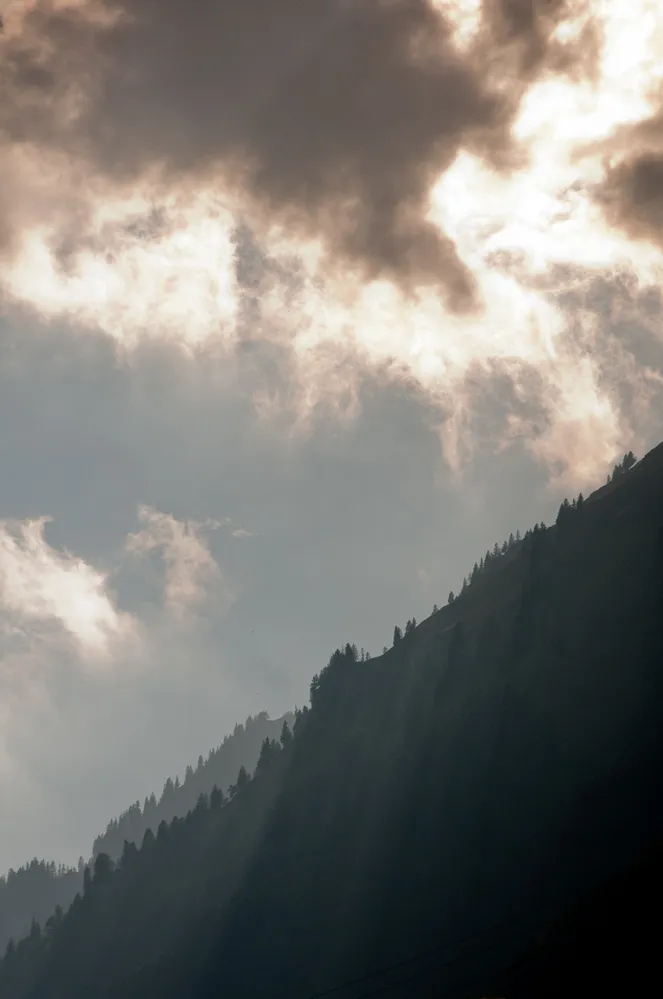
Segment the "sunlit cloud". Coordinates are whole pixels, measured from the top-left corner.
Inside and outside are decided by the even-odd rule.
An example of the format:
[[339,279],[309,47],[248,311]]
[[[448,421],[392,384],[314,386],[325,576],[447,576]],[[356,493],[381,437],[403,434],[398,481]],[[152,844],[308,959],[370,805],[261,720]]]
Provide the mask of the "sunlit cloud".
[[191,348],[213,340],[231,345],[235,335],[238,301],[234,267],[233,220],[223,199],[209,191],[163,191],[146,183],[144,190],[116,191],[88,176],[71,176],[69,186],[60,180],[67,164],[54,159],[49,170],[47,160],[31,150],[14,150],[5,162],[13,168],[14,184],[28,203],[16,240],[15,251],[5,265],[0,283],[9,299],[28,304],[47,320],[63,319],[85,328],[100,329],[129,351],[146,339],[167,339]]
[[254,537],[254,533],[244,528],[237,528],[232,531],[232,536],[237,539],[245,539],[249,538]]
[[481,28],[483,0],[430,0],[431,4],[443,17],[450,24],[450,29],[455,46],[462,53],[469,51]]
[[[211,151],[197,168],[167,170],[155,157],[133,176],[107,174],[75,146],[61,152],[35,138],[2,146],[0,163],[14,195],[2,210],[13,237],[0,278],[4,300],[30,306],[46,321],[55,319],[102,330],[129,352],[147,338],[170,339],[191,351],[216,343],[231,351],[245,336],[278,344],[289,355],[294,382],[287,396],[269,384],[254,397],[258,411],[268,419],[287,410],[300,430],[322,406],[337,418],[354,418],[359,411],[359,385],[365,374],[417,388],[440,411],[440,435],[449,464],[459,470],[475,446],[473,420],[482,379],[508,375],[520,409],[502,414],[493,431],[496,446],[518,437],[559,478],[582,483],[602,473],[623,447],[636,446],[652,422],[650,407],[658,399],[656,371],[639,367],[611,325],[610,316],[620,309],[661,342],[655,323],[637,309],[638,296],[663,277],[662,248],[613,224],[599,193],[609,174],[631,155],[628,130],[657,113],[663,84],[663,9],[657,0],[569,0],[527,20],[509,22],[503,5],[481,0],[429,0],[450,28],[450,42],[459,58],[489,79],[494,92],[515,108],[501,141],[510,147],[502,159],[484,146],[477,129],[454,133],[455,150],[431,178],[427,205],[393,207],[393,226],[401,224],[398,263],[407,264],[405,233],[412,233],[412,252],[426,225],[448,243],[456,270],[472,276],[473,307],[458,310],[430,279],[401,281],[393,273],[372,274],[345,251],[364,224],[366,245],[373,246],[375,220],[350,189],[343,202],[343,172],[339,172],[337,198],[310,205],[308,233],[300,225],[308,194],[302,185],[300,213],[264,197],[228,160],[215,164]],[[234,233],[239,223],[249,225],[262,257],[262,272],[250,287],[242,283]],[[510,60],[518,46],[529,49],[520,89],[514,89]],[[613,288],[598,305],[591,297],[599,279]],[[114,6],[100,3],[85,8],[97,21]],[[619,385],[626,376],[634,404],[627,405]],[[182,152],[164,140],[164,156]],[[238,115],[258,114],[258,106],[240,108]],[[290,161],[271,150],[283,171]],[[408,212],[423,212],[415,226]],[[242,307],[251,299],[250,321]]]
[[[139,508],[140,530],[125,536],[105,562],[113,568],[103,572],[95,563],[51,542],[47,536],[50,519],[0,520],[0,787],[22,817],[40,815],[53,790],[53,760],[62,773],[80,772],[81,760],[94,772],[101,773],[120,718],[123,739],[145,741],[144,699],[157,683],[160,695],[196,681],[195,669],[205,652],[204,633],[198,613],[213,599],[215,613],[227,608],[230,590],[208,546],[208,532],[223,527],[231,533],[231,521],[182,521],[149,507]],[[133,586],[151,584],[144,560],[154,554],[162,571],[160,601],[156,610],[134,601],[132,613],[122,608],[123,572],[131,569]],[[21,861],[24,844],[16,835],[15,820],[4,831],[3,848]],[[226,694],[235,689],[231,677],[218,677]],[[102,821],[93,807],[88,820]]]
[[138,512],[142,528],[127,538],[126,551],[140,559],[156,552],[162,562],[164,570],[164,600],[166,609],[178,619],[182,619],[203,605],[211,596],[222,596],[226,601],[230,596],[220,569],[211,552],[205,534],[220,525],[214,522],[179,521],[171,515],[143,505]]
[[12,640],[41,636],[61,632],[68,636],[81,656],[92,660],[107,657],[116,642],[130,638],[135,628],[131,616],[118,612],[108,591],[106,576],[78,557],[52,547],[44,536],[48,518],[25,521],[0,521],[0,609],[3,636],[12,645]]

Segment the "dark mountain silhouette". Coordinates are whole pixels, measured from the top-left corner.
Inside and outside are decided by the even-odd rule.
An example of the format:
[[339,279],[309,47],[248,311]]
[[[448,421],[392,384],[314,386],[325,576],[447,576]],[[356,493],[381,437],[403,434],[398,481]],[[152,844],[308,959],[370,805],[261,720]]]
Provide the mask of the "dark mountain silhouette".
[[201,799],[192,813],[145,835],[140,850],[127,846],[118,864],[100,853],[68,915],[37,928],[0,963],[0,994],[3,999],[206,999],[214,997],[300,999],[358,980],[338,995],[472,996],[484,994],[542,929],[605,879],[629,863],[663,832],[663,445],[624,468],[592,496],[568,503],[552,529],[540,524],[475,568],[458,597],[418,626],[412,622],[383,656],[362,660],[353,644],[337,651],[311,684],[311,707],[297,713],[293,739],[284,731],[283,748],[266,741],[253,777],[241,768],[228,801],[219,793]]
[[[241,766],[253,770],[259,758],[261,747],[265,739],[279,739],[284,720],[292,726],[294,719],[292,712],[274,721],[264,712],[248,718],[245,723],[236,725],[232,734],[225,737],[221,746],[209,752],[206,761],[200,756],[196,767],[187,766],[182,783],[179,778],[168,778],[159,799],[153,794],[146,799],[143,808],[138,801],[116,819],[109,823],[105,832],[94,841],[92,859],[104,851],[115,861],[121,856],[125,842],[141,843],[148,828],[155,833],[161,821],[170,822],[176,816],[185,816],[196,804],[201,794],[210,794],[215,786],[226,792]],[[16,871],[12,870],[4,877],[0,877],[0,952],[4,952],[11,937],[16,942],[29,933],[33,920],[43,925],[59,905],[65,911],[83,886],[85,861],[81,858],[77,867],[68,867],[35,859]]]

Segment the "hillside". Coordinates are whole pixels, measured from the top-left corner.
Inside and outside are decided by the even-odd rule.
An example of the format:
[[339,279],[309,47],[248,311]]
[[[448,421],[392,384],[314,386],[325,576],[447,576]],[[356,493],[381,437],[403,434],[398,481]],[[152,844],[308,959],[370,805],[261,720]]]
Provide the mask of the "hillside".
[[136,802],[117,819],[110,822],[105,832],[94,840],[92,858],[103,852],[117,860],[121,856],[125,841],[140,843],[148,829],[155,833],[162,820],[169,823],[177,816],[185,816],[196,804],[201,794],[209,794],[216,787],[226,792],[242,766],[251,771],[255,768],[264,739],[278,740],[285,720],[292,727],[295,714],[289,713],[275,720],[270,719],[265,711],[256,716],[247,718],[244,724],[237,724],[232,734],[225,737],[221,745],[209,753],[206,760],[199,756],[196,768],[187,766],[182,783],[179,776],[167,779],[159,799],[153,794],[145,799],[143,806]]
[[[109,824],[103,834],[95,839],[92,850],[92,860],[103,851],[116,860],[121,856],[125,841],[140,843],[148,829],[155,833],[161,821],[170,822],[176,816],[185,816],[196,804],[201,794],[210,794],[215,786],[226,792],[242,766],[253,771],[259,757],[261,746],[265,739],[278,740],[285,720],[291,727],[295,716],[290,713],[273,721],[263,712],[235,726],[233,733],[225,737],[221,745],[209,752],[206,761],[200,756],[196,769],[188,765],[181,783],[179,776],[167,779],[159,799],[153,794],[146,798],[143,808],[138,801]],[[58,906],[66,911],[76,894],[82,889],[85,863],[82,858],[77,867],[71,868],[35,859],[19,869],[0,878],[0,953],[3,953],[11,937],[16,942],[29,933],[33,919],[43,925]]]
[[[427,953],[439,955],[391,995],[480,995],[511,962],[547,915],[548,920],[631,860],[663,830],[663,613],[663,445],[585,500],[569,506],[552,529],[540,526],[477,569],[459,597],[401,638],[384,656],[359,662],[351,644],[338,651],[311,684],[311,710],[298,713],[294,740],[264,757],[253,779],[241,779],[229,803],[219,794],[201,802],[190,816],[147,834],[139,851],[127,849],[115,871],[103,853],[68,915],[30,938],[0,965],[1,999],[210,999],[219,995],[300,999],[358,978],[370,984],[339,995],[374,995],[375,973]],[[492,925],[503,929],[490,947],[462,949],[460,941],[486,934]]]
[[622,997],[648,994],[659,975],[659,924],[656,914],[663,889],[663,842],[658,841],[639,856],[636,862],[604,882],[545,933],[542,939],[500,976],[490,995],[510,999],[586,999],[587,995],[614,996]]
[[66,909],[83,883],[84,864],[82,859],[77,869],[35,859],[16,870],[10,870],[7,875],[0,876],[0,948],[4,951],[10,939],[19,940],[29,932],[33,920],[42,923],[51,916],[57,906]]

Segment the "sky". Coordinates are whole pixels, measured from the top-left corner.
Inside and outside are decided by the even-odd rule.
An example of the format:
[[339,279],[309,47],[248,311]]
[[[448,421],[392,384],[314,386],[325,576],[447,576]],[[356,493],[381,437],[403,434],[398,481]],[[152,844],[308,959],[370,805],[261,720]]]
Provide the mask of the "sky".
[[309,679],[346,640],[379,654],[398,624],[444,603],[486,548],[541,519],[552,523],[561,497],[596,487],[627,449],[640,454],[659,441],[663,410],[661,295],[663,247],[663,8],[655,0],[186,0],[0,0],[0,801],[0,871],[38,856],[75,862],[111,818],[221,741],[238,720],[264,709],[273,716],[307,701]]

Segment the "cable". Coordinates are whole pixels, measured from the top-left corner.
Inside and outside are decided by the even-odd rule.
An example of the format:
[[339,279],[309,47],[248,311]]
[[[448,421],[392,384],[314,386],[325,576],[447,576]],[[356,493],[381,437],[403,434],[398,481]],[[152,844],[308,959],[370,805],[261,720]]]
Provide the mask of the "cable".
[[[392,971],[399,970],[417,962],[436,955],[440,952],[454,947],[460,947],[464,944],[492,932],[514,925],[522,918],[526,916],[531,916],[546,909],[550,909],[563,903],[559,900],[554,902],[550,901],[539,906],[520,910],[511,920],[503,920],[489,925],[479,930],[420,952],[398,962],[383,966],[356,978],[348,980],[330,988],[310,994],[304,999],[319,999],[336,994],[351,987],[368,983],[373,979]],[[531,927],[533,930],[549,924],[550,920],[546,920]],[[455,958],[437,967],[444,967],[460,958]],[[355,999],[363,999],[364,993]],[[371,991],[370,995],[377,994]],[[569,900],[564,900],[564,905]]]
[[[359,993],[354,999],[366,999],[414,981],[424,975],[436,973],[451,967],[463,961],[485,953],[499,944],[494,940],[482,948],[474,948],[464,955],[460,955],[428,968],[422,969],[396,981],[388,983],[366,992]],[[547,920],[541,921],[528,928],[532,932],[550,924]]]

